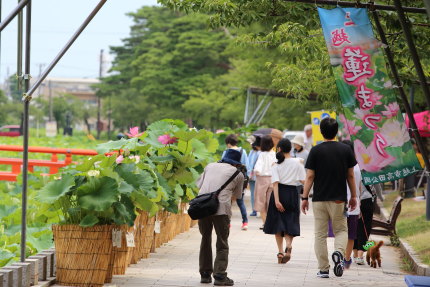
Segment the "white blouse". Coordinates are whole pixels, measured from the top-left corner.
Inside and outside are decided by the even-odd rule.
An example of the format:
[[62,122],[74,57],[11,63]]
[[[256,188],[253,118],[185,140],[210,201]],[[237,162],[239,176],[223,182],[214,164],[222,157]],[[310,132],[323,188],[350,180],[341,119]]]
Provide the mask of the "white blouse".
[[273,151],[269,151],[271,152],[261,152],[255,165],[254,170],[254,171],[259,173],[259,176],[271,176],[271,169],[273,165],[277,161],[276,157],[276,153]]
[[281,184],[295,186],[301,184],[300,181],[304,181],[306,174],[305,169],[302,163],[302,159],[298,158],[289,158],[284,160],[281,164],[275,164],[272,168],[272,183],[278,182]]
[[[356,189],[357,199],[357,206],[352,212],[349,208],[348,213],[348,215],[360,215],[360,201],[359,199],[361,195],[360,193],[360,189],[362,178],[360,168],[358,164],[355,166],[354,167],[354,173]],[[347,186],[347,199],[349,203],[351,196],[351,194],[350,189],[348,183]]]

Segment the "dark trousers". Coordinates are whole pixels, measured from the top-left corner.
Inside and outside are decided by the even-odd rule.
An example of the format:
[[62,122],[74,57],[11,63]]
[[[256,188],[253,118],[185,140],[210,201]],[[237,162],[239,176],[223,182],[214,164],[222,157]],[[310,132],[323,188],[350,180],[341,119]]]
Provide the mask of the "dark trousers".
[[243,195],[241,199],[236,199],[237,204],[240,210],[242,217],[242,223],[248,223],[247,212],[243,197]]
[[[214,278],[218,278],[222,279],[227,275],[226,271],[228,264],[228,258],[229,248],[228,243],[230,218],[226,215],[215,215],[202,219],[200,219],[198,223],[200,232],[202,236],[199,259],[199,268],[200,274],[207,273],[214,274]],[[214,228],[217,236],[216,249],[216,257],[213,264],[212,247],[212,231]]]
[[354,242],[354,249],[365,251],[363,247],[366,243],[370,235],[371,230],[372,226],[373,216],[374,204],[372,198],[361,200],[360,209],[362,217],[358,219],[357,234],[357,238]]

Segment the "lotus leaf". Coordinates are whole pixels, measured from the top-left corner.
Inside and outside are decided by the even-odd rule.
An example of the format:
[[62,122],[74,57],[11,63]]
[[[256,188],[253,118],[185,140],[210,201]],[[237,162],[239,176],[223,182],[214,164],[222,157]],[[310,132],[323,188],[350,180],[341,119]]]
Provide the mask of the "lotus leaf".
[[114,179],[107,177],[102,178],[92,178],[78,189],[78,202],[81,207],[88,210],[93,211],[104,211],[111,207],[112,204],[118,200],[118,184]]
[[62,197],[66,195],[74,184],[75,184],[75,179],[72,175],[64,174],[61,179],[53,181],[49,183],[39,191],[38,199],[42,202],[48,203],[52,203],[58,200]]

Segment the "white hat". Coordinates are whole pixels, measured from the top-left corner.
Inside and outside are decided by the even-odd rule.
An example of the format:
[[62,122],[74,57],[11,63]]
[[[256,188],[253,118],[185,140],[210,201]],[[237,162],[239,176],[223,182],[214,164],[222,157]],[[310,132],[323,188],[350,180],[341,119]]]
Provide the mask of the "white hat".
[[301,145],[299,146],[305,147],[304,138],[302,135],[296,135],[292,141],[291,139],[291,143]]
[[256,141],[256,137],[252,135],[248,137],[247,140],[248,143],[252,144]]
[[304,131],[311,130],[312,130],[312,125],[309,124],[304,127]]

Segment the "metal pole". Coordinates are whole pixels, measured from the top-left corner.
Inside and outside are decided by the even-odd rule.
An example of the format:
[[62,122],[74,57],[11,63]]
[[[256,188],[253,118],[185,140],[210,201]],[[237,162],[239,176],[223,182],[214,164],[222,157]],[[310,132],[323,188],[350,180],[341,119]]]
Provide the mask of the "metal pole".
[[[101,117],[101,102],[100,93],[98,93],[97,96],[97,139],[100,139],[101,127],[101,121],[100,123]],[[101,81],[102,76],[103,62],[103,48],[100,52],[99,69],[99,80]]]
[[[27,208],[28,166],[28,150],[29,128],[29,108],[30,100],[24,102],[24,110],[23,133],[23,171],[22,175],[23,179],[22,188],[22,201],[21,234],[21,257],[20,255],[21,262],[25,262],[26,256],[26,242]],[[25,65],[24,69],[25,71],[24,78],[24,88],[26,92],[29,88],[30,84],[30,69],[31,35],[31,0],[29,0],[26,9],[26,21],[25,44]]]
[[430,168],[430,163],[427,150],[418,131],[418,129],[410,106],[401,80],[396,66],[394,60],[392,52],[388,44],[385,33],[380,22],[378,12],[376,11],[371,11],[374,18],[376,27],[381,40],[385,47],[384,49],[394,78],[397,86],[407,115],[410,121],[410,124],[419,149],[423,156],[426,166],[429,171]]
[[17,87],[18,93],[22,94],[22,68],[23,48],[23,15],[22,8],[19,12],[18,17],[18,22],[17,20],[18,25],[17,30],[17,69],[16,73],[17,81]]
[[98,4],[74,34],[54,59],[48,66],[42,74],[41,76],[26,93],[25,98],[31,98],[32,95],[51,71],[61,59],[68,50],[73,44],[82,32],[84,30],[94,17],[107,1],[108,0],[101,0]]
[[[385,34],[381,25],[377,11],[372,11],[376,26],[382,42],[385,46],[385,50],[396,84],[399,88],[400,95],[412,128],[413,133],[420,151],[422,153],[426,168],[428,171],[430,168],[430,164],[427,150],[419,133],[416,123],[405,92],[396,66],[394,62],[393,55],[387,41]],[[426,216],[427,220],[430,220],[430,201],[429,196],[430,184],[427,184],[426,207]],[[430,177],[428,175],[427,178],[430,183]]]
[[23,0],[19,2],[18,1],[18,5],[12,11],[0,24],[0,32],[3,31],[4,28],[8,26],[8,25],[23,9],[27,4],[30,1],[28,0]]
[[257,116],[258,112],[266,100],[266,99],[268,96],[269,92],[267,92],[267,93],[262,100],[258,105],[250,118],[246,124],[246,126],[248,126],[253,122],[255,117]]
[[111,108],[112,110],[111,103],[111,95],[109,95],[108,104],[109,107],[107,108],[109,109],[108,114],[108,140],[111,140],[111,115],[112,111]]
[[246,124],[248,120],[249,112],[250,101],[250,97],[251,95],[250,88],[248,88],[247,91],[246,102],[244,118],[244,124]]
[[[51,80],[48,80],[49,96],[49,121],[50,123],[53,119],[53,107],[52,90],[52,84]],[[40,76],[39,77],[40,79]]]
[[423,90],[427,103],[429,110],[430,108],[430,90],[426,83],[427,83],[426,77],[423,70],[418,53],[416,49],[412,35],[405,16],[404,9],[401,4],[400,0],[394,0],[394,5],[395,5],[404,34],[412,59],[414,63],[414,66],[419,78],[420,84]]
[[[363,2],[363,3],[359,1],[351,2],[335,0],[282,0],[288,2],[303,3],[315,5],[327,5],[347,7],[365,8],[372,9],[388,11],[396,11],[396,7],[389,5],[374,4],[370,2]],[[427,13],[425,8],[408,7],[403,7],[404,11],[406,12],[423,14]]]

